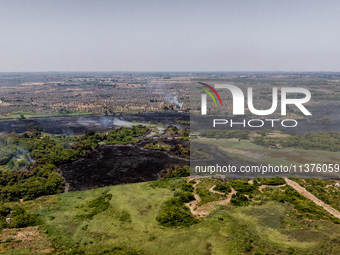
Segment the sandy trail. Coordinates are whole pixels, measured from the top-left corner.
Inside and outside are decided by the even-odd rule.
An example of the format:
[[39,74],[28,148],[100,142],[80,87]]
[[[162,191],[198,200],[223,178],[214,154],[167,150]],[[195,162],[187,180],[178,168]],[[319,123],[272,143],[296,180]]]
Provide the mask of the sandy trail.
[[[229,204],[233,194],[236,194],[236,190],[232,189],[231,193],[228,194],[226,199],[207,203],[197,208],[197,204],[201,201],[201,199],[196,193],[196,187],[200,181],[199,179],[188,179],[188,181],[193,180],[197,181],[195,182],[197,183],[193,184],[194,190],[194,195],[196,200],[185,204],[185,205],[189,207],[192,214],[196,217],[203,217],[207,216],[215,204],[216,205],[225,205]],[[224,195],[225,194],[217,191],[214,191],[213,188],[217,185],[213,185],[209,190],[210,192]],[[193,209],[198,208],[195,210]]]
[[216,185],[213,185],[209,190],[209,192],[219,194],[224,195],[225,193],[213,190],[214,189]]
[[340,212],[329,205],[325,203],[319,199],[309,192],[304,188],[297,183],[287,178],[285,178],[286,183],[291,186],[298,192],[305,197],[311,200],[316,204],[323,207],[324,209],[335,217],[340,219]]
[[[286,185],[287,184],[282,184],[284,185],[263,185],[259,186],[259,191],[263,193],[263,191],[262,190],[267,187],[282,187]],[[250,184],[254,184],[253,181],[254,180],[249,180],[248,183]]]
[[287,184],[282,184],[284,185],[263,185],[259,186],[259,191],[263,193],[263,191],[262,190],[267,187],[282,187],[286,185]]

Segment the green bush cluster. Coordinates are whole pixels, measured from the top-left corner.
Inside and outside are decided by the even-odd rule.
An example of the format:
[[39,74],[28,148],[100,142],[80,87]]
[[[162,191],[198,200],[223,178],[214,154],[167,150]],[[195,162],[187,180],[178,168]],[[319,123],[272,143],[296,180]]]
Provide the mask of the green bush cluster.
[[182,144],[178,144],[172,148],[171,151],[177,155],[177,156],[190,159],[190,146],[183,146]]
[[168,127],[167,131],[172,135],[176,135],[180,136],[181,140],[185,140],[185,141],[189,140],[190,130],[191,129],[180,129],[176,126],[172,126]]
[[248,199],[243,193],[239,192],[236,192],[238,193],[232,195],[232,197],[230,201],[233,205],[238,206],[247,206],[249,204],[249,200]]
[[[195,200],[195,197],[193,193],[193,182],[187,182],[187,180],[178,178],[173,178],[168,176],[164,179],[159,181],[154,182],[149,186],[154,187],[166,187],[172,190],[176,190],[174,193],[174,197],[168,200],[162,205],[160,214],[155,219],[161,224],[168,227],[175,226],[189,226],[197,222],[191,213],[189,207],[183,204]],[[176,168],[177,172],[174,177],[178,177],[178,175],[182,175],[183,168],[187,171],[190,168],[186,166],[181,168],[179,167]],[[178,187],[180,190],[179,192]]]
[[234,130],[207,130],[200,133],[200,136],[204,137],[220,139],[238,138],[239,139],[249,139],[249,133],[248,131]]
[[[2,206],[1,208],[0,206],[0,229],[5,228],[22,228],[30,226],[35,226],[37,223],[37,216],[29,213],[23,208],[18,206],[16,206],[12,208]],[[10,223],[8,224],[6,220],[6,218],[10,218]]]
[[190,176],[190,168],[187,166],[176,166],[169,168],[162,171],[164,178],[184,177]]
[[62,191],[62,179],[56,172],[56,166],[48,164],[36,167],[33,171],[18,171],[20,172],[6,171],[0,172],[0,201],[6,202],[13,201],[18,201],[20,197],[26,200],[30,200],[40,196],[54,194],[58,193]]
[[253,180],[253,182],[256,186],[256,184],[261,185],[281,185],[286,184],[284,178],[280,177],[264,178],[258,177]]
[[231,192],[231,188],[229,183],[223,184],[220,180],[216,185],[213,190],[226,193],[230,193]]
[[126,144],[138,142],[138,141],[137,137],[141,136],[147,133],[148,129],[149,128],[141,125],[135,125],[137,126],[127,127],[123,127],[109,131],[106,138],[106,142],[110,144]]
[[170,151],[172,148],[172,146],[164,144],[163,142],[155,142],[155,141],[151,143],[145,145],[144,148],[153,150]]
[[192,184],[193,183],[184,182],[182,185],[181,189],[184,191],[191,192],[195,191],[194,190],[194,188]]
[[198,222],[198,220],[194,218],[190,211],[189,207],[183,204],[194,200],[194,196],[190,193],[181,193],[181,195],[170,199],[163,204],[160,214],[155,219],[162,225],[167,227],[180,226],[189,226]]
[[254,191],[258,189],[256,185],[252,184],[249,184],[247,180],[243,180],[243,179],[241,180],[233,180],[229,182],[230,186],[235,190],[241,193],[247,194],[251,194]]

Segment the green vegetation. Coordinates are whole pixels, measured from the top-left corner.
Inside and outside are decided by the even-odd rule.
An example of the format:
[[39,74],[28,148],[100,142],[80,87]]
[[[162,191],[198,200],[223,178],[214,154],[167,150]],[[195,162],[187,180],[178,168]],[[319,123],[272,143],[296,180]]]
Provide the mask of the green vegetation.
[[176,120],[175,122],[180,124],[183,125],[190,125],[190,121],[180,120]]
[[148,129],[149,128],[141,125],[136,125],[138,126],[132,126],[131,128],[127,127],[123,127],[109,131],[107,136],[106,139],[106,143],[111,144],[124,144],[135,143],[139,141],[136,137],[138,137],[147,133]]
[[168,126],[167,132],[168,132],[172,135],[180,136],[180,139],[186,141],[190,140],[189,139],[190,131],[190,129],[180,129],[176,127],[178,126],[170,126],[169,128]]
[[[81,220],[88,219],[92,220],[94,216],[108,209],[110,205],[109,201],[112,199],[112,195],[111,194],[107,194],[107,191],[106,191],[102,193],[102,195],[90,201],[89,201],[87,206],[90,210],[90,212],[85,214],[76,215],[76,219],[77,218]],[[86,209],[85,209],[86,211],[88,210]]]
[[155,142],[155,141],[151,143],[145,145],[144,148],[148,149],[157,150],[166,151],[170,151],[172,148],[172,146],[164,144],[163,142]]
[[182,177],[186,177],[190,175],[190,168],[187,166],[179,167],[181,166],[175,166],[161,171],[161,174],[163,178],[167,178]]
[[23,115],[26,119],[30,118],[35,118],[50,117],[73,116],[86,115],[90,115],[94,113],[90,112],[81,111],[67,112],[63,112],[63,111],[56,113],[46,113],[28,112],[16,111],[4,116],[5,115],[0,115],[0,119],[21,119]]
[[233,205],[238,206],[247,206],[249,204],[249,200],[248,199],[243,193],[239,192],[236,192],[238,193],[232,195],[232,197],[230,201]]
[[[17,206],[11,208],[3,206],[1,207],[0,208],[0,230],[4,228],[22,228],[30,226],[35,226],[37,223],[37,216],[29,213],[23,207]],[[9,224],[6,220],[6,217],[7,218],[11,219],[10,220]]]
[[0,201],[6,202],[11,201],[17,201],[21,199],[27,200],[34,199],[40,196],[55,194],[59,193],[63,190],[62,186],[63,182],[61,177],[57,173],[57,167],[74,161],[84,156],[89,152],[97,147],[100,142],[123,144],[130,143],[134,143],[138,141],[137,137],[146,133],[148,128],[141,126],[133,126],[130,128],[122,128],[109,131],[108,134],[102,133],[87,132],[84,136],[76,137],[67,137],[64,135],[51,135],[44,134],[40,128],[36,126],[28,126],[28,131],[22,135],[12,133],[4,137],[0,137],[0,164],[7,165],[7,169],[12,171],[0,171]]
[[282,148],[291,147],[308,150],[323,150],[335,152],[340,151],[340,132],[317,132],[315,133],[307,133],[303,135],[297,135],[284,138],[271,138],[265,139],[262,137],[257,137],[253,139],[253,143],[263,146],[267,147],[271,147]]
[[284,178],[280,177],[264,178],[259,177],[252,180],[255,185],[281,185],[286,184]]
[[18,201],[20,197],[25,200],[29,200],[41,196],[45,195],[56,194],[62,191],[62,179],[56,172],[56,167],[53,165],[47,164],[49,165],[42,165],[37,167],[32,171],[4,171],[0,172],[0,201],[6,202],[11,201]]
[[242,193],[246,194],[250,194],[256,190],[258,189],[256,185],[250,184],[249,184],[247,180],[233,180],[229,182],[229,184],[234,190],[239,192]]
[[184,146],[181,144],[176,144],[176,145],[172,150],[177,156],[185,158],[190,159],[190,146]]
[[156,219],[159,223],[167,227],[180,226],[189,226],[193,224],[198,222],[193,216],[191,213],[189,208],[185,205],[183,204],[195,199],[191,193],[182,193],[177,197],[170,199],[163,204],[161,211],[159,215]]
[[[184,204],[196,199],[195,198],[192,192],[194,192],[193,183],[188,182],[184,179],[179,179],[179,177],[187,174],[189,167],[186,166],[182,168],[178,167],[173,170],[169,170],[168,173],[163,180],[155,182],[152,186],[153,188],[160,187],[166,187],[170,188],[175,191],[174,197],[164,202],[158,215],[156,219],[160,224],[167,227],[182,226],[189,226],[198,222],[191,213],[189,208]],[[168,184],[172,182],[172,186]],[[170,179],[174,177],[175,179]],[[175,180],[175,182],[171,181]]]
[[[264,194],[256,190],[247,196],[239,192],[231,199],[231,206],[215,206],[209,216],[198,220],[192,217],[189,209],[183,204],[193,200],[192,193],[185,190],[192,188],[193,181],[188,183],[185,179],[176,177],[163,179],[155,182],[113,186],[81,192],[71,192],[32,201],[23,202],[22,208],[31,214],[39,215],[38,220],[41,224],[42,233],[39,237],[42,241],[38,242],[23,240],[21,244],[10,238],[8,234],[3,234],[3,240],[0,244],[2,254],[33,254],[37,250],[49,249],[53,250],[52,254],[82,254],[86,255],[105,254],[257,254],[307,255],[314,254],[336,254],[339,249],[340,224],[335,224],[331,216],[312,206],[308,212],[304,211],[307,202],[288,187],[269,187],[263,190]],[[102,208],[92,217],[86,217],[81,220],[76,215],[88,215],[96,208]],[[201,178],[202,182],[207,179],[211,188],[216,179]],[[10,205],[6,205],[0,211],[8,214]],[[284,200],[284,204],[276,198],[278,193]],[[18,253],[23,247],[29,247],[24,252]],[[243,186],[244,182],[233,186]],[[310,213],[311,217],[305,217],[306,213]],[[14,233],[18,233],[19,229],[13,229]]]
[[225,193],[229,193],[231,192],[231,188],[229,183],[223,184],[220,180],[216,185],[213,190]]
[[249,139],[249,133],[248,131],[234,130],[207,130],[200,133],[200,136],[209,138],[222,139],[228,139],[232,138],[243,139]]
[[281,189],[273,191],[269,190],[267,191],[270,195],[272,199],[282,203],[287,202],[294,205],[294,207],[299,213],[303,217],[316,220],[322,219],[325,220],[329,220],[337,224],[340,224],[340,219],[336,218],[331,215],[320,206],[317,205],[312,201],[299,194],[299,193],[290,186],[286,186],[283,192]]
[[214,185],[215,179],[207,178],[202,178],[196,187],[196,191],[197,195],[199,195],[201,199],[201,202],[198,204],[199,206],[209,202],[218,201],[222,196],[221,194],[213,193],[208,190]]
[[340,194],[338,189],[333,181],[311,178],[303,178],[305,179],[297,178],[290,178],[299,184],[303,187],[308,191],[327,204],[328,204],[337,210],[340,210]]

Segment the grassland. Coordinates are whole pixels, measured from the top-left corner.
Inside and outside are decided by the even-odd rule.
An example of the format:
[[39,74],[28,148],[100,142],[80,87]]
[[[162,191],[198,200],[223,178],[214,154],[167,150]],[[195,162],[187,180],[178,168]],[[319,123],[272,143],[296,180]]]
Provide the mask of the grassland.
[[7,115],[0,115],[0,119],[18,119],[22,118],[22,116],[27,119],[32,118],[51,117],[57,117],[70,116],[89,115],[94,114],[90,112],[80,111],[71,112],[66,114],[64,113],[43,113],[29,112],[15,111],[17,112],[13,112]]
[[[304,219],[290,204],[273,201],[264,194],[257,194],[254,200],[248,207],[216,206],[214,211],[207,217],[189,227],[163,227],[156,220],[163,202],[173,197],[183,179],[170,179],[159,183],[155,182],[113,186],[87,191],[66,193],[58,195],[44,197],[38,200],[21,202],[30,212],[38,214],[41,226],[27,229],[2,230],[0,249],[0,254],[101,254],[105,251],[120,247],[123,251],[109,254],[234,254],[336,254],[340,247],[337,241],[340,236],[340,226],[329,221]],[[82,218],[78,216],[94,212],[90,202],[96,200],[104,194],[112,196],[107,207],[99,211],[90,218]],[[20,243],[17,238],[25,233],[26,237]],[[32,233],[36,233],[34,238],[29,238]]]

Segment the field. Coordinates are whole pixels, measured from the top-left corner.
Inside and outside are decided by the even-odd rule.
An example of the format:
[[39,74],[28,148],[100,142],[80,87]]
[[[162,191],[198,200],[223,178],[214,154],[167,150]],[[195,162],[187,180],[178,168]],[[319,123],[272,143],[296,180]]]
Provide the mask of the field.
[[[43,197],[38,200],[24,202],[21,204],[31,212],[39,215],[41,226],[24,229],[10,229],[2,232],[0,248],[1,254],[105,254],[103,252],[116,249],[116,253],[109,254],[334,254],[336,253],[326,253],[332,249],[339,249],[337,242],[331,240],[340,237],[340,225],[322,220],[311,220],[301,217],[289,203],[280,203],[258,194],[261,203],[252,203],[247,207],[227,206],[216,205],[208,217],[200,218],[199,222],[189,227],[164,227],[155,220],[163,202],[172,197],[177,188],[173,189],[182,179],[175,178],[167,181],[160,186],[155,182],[121,185],[80,192],[71,192],[58,195]],[[104,195],[112,195],[107,208],[94,212],[90,204],[93,201]],[[16,236],[25,235],[21,242],[16,241]],[[326,245],[330,241],[333,245]],[[117,248],[123,249],[119,253]]]
[[71,112],[66,114],[67,113],[41,113],[27,112],[15,111],[17,112],[13,112],[5,116],[0,115],[0,119],[14,119],[27,118],[25,119],[33,118],[52,117],[71,116],[89,115],[93,113],[90,112],[80,111]]

